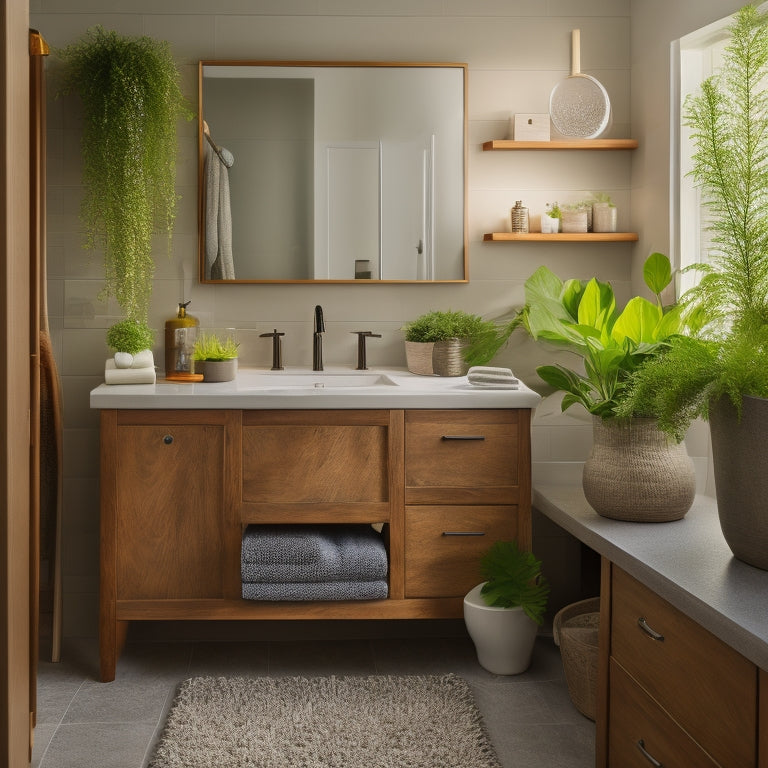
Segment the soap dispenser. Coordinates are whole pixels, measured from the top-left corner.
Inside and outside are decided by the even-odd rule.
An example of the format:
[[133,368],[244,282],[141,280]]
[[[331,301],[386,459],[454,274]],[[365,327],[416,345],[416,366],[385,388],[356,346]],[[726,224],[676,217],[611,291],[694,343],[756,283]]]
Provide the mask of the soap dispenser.
[[199,320],[195,317],[188,314],[186,309],[190,302],[178,303],[177,315],[165,322],[165,366],[166,376],[171,376],[175,374],[192,374],[194,369],[192,354],[199,327]]

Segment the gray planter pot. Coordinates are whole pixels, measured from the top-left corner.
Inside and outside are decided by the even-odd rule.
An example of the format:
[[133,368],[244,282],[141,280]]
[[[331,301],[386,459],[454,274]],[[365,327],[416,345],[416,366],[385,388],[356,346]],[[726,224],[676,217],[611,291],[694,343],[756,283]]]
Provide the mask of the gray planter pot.
[[582,483],[586,499],[597,513],[608,518],[636,522],[666,522],[681,519],[691,507],[695,496],[695,473],[693,463],[687,453],[684,443],[676,444],[660,431],[653,419],[633,419],[629,424],[593,417],[593,445],[591,453],[584,465]]
[[768,570],[768,513],[765,508],[768,494],[768,399],[745,396],[742,402],[742,415],[740,421],[735,408],[727,396],[710,403],[709,421],[712,440],[713,462],[719,518],[724,538],[736,558],[763,570]]
[[232,359],[220,361],[195,361],[195,372],[203,374],[204,382],[227,382],[235,379],[238,367],[238,358],[232,358]]

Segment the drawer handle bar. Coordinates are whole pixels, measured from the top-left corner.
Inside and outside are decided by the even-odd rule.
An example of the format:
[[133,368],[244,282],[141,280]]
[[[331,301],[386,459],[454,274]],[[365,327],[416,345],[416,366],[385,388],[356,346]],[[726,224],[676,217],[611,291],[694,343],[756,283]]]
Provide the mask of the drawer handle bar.
[[644,740],[640,739],[637,743],[638,748],[642,754],[649,762],[655,768],[663,768],[663,764],[657,760],[645,749]]
[[480,531],[443,531],[441,536],[484,536],[486,532]]
[[658,633],[649,626],[644,617],[640,617],[638,620],[638,626],[647,634],[652,638],[657,641],[663,642],[665,638],[662,634]]
[[482,441],[486,439],[484,435],[442,435],[441,440],[445,441],[454,440]]

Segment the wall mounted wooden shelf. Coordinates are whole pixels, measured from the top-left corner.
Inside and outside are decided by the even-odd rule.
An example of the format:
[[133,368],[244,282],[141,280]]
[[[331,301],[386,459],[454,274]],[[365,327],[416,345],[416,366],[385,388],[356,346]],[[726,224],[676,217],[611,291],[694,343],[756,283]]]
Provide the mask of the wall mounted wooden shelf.
[[634,139],[593,139],[591,140],[556,141],[530,141],[496,140],[485,141],[482,145],[483,151],[535,150],[620,150],[637,149],[638,141]]
[[497,233],[485,233],[482,240],[490,242],[526,241],[531,242],[633,242],[638,240],[638,234],[629,232],[596,233],[592,232],[584,233],[558,233],[548,234],[535,232],[523,234],[515,233],[497,232]]

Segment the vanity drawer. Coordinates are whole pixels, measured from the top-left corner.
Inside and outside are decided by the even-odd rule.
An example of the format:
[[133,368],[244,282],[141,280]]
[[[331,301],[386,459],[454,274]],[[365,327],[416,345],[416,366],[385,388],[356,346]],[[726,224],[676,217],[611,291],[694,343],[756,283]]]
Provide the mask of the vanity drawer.
[[405,538],[405,597],[443,597],[462,596],[482,581],[479,566],[480,559],[495,540],[509,540],[514,538],[517,527],[517,506],[428,506],[406,507]]
[[457,411],[407,411],[405,425],[405,491],[407,504],[517,504],[519,500],[519,412],[512,410],[461,410]]
[[720,763],[731,766],[754,766],[756,759],[757,671],[754,665],[623,571],[613,566],[611,636],[611,654],[644,689],[698,742]]
[[683,766],[687,768],[716,768],[717,764],[672,720],[656,704],[613,658],[610,667],[610,699],[611,703],[609,744],[608,749],[608,765],[624,768],[648,768],[657,764],[664,766]]

